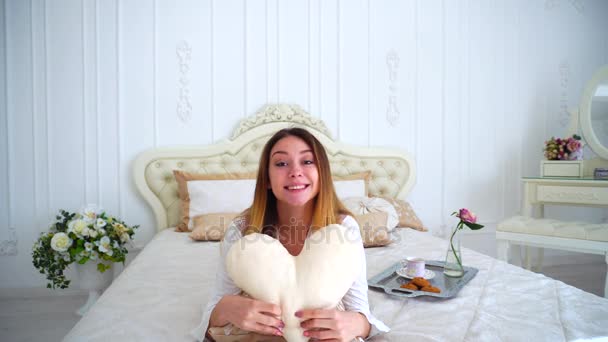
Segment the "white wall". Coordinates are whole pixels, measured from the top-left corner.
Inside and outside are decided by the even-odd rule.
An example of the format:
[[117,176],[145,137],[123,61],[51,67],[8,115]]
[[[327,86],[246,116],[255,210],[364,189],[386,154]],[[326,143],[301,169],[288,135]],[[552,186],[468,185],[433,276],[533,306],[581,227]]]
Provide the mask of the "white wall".
[[468,207],[477,212],[491,235],[496,222],[518,211],[521,191],[520,176],[537,174],[543,141],[551,135],[564,135],[568,117],[565,108],[576,107],[585,83],[595,69],[608,62],[608,2],[600,0],[433,1],[295,0],[212,1],[184,0],[75,1],[67,0],[0,0],[0,244],[0,272],[0,287],[31,287],[45,284],[31,264],[31,245],[59,208],[76,210],[84,203],[97,203],[129,223],[143,226],[135,237],[141,245],[154,235],[153,217],[131,184],[130,167],[135,155],[151,147],[181,144],[206,144],[228,137],[235,124],[267,102],[297,103],[324,120],[337,139],[353,144],[398,147],[412,152],[418,159],[419,178],[410,200],[426,224],[439,234],[454,223],[449,214],[457,208]]

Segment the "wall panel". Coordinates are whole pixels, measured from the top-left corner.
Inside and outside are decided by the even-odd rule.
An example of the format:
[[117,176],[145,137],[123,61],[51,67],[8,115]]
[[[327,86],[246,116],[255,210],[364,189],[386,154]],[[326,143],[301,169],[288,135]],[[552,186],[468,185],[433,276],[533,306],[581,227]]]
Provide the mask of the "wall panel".
[[8,98],[7,94],[8,90],[7,83],[8,79],[7,70],[7,38],[8,34],[7,25],[7,5],[5,0],[0,0],[0,8],[1,12],[0,19],[0,52],[0,81],[0,184],[2,184],[2,190],[0,194],[0,243],[4,244],[8,236],[8,230],[11,224],[10,204],[11,202],[9,161],[10,145],[9,135],[8,104],[7,102]]
[[339,138],[350,143],[367,146],[369,142],[369,69],[370,65],[369,54],[369,8],[370,2],[366,0],[355,0],[351,1],[340,1],[339,20],[339,44],[340,72],[338,100],[338,110],[340,130]]
[[182,6],[176,6],[174,1],[156,0],[156,8],[152,9],[152,22],[147,23],[147,30],[152,33],[152,49],[145,53],[146,58],[152,57],[156,64],[152,64],[155,88],[152,95],[154,99],[158,137],[156,137],[158,145],[175,144],[210,143],[213,135],[213,96],[218,93],[213,91],[212,74],[215,66],[211,61],[213,50],[211,37],[212,33],[212,1],[185,1]]
[[441,200],[436,200],[442,197],[442,182],[446,181],[442,177],[443,163],[442,136],[444,121],[444,96],[443,61],[444,55],[443,40],[441,35],[443,28],[443,1],[418,1],[417,6],[418,23],[417,38],[418,43],[417,58],[417,104],[417,150],[418,172],[425,177],[418,177],[416,199],[421,202],[427,197],[419,194],[435,194],[436,201],[424,201],[424,205],[419,208],[420,214],[427,218],[427,224],[434,226],[439,225],[443,220],[441,213],[443,213]]
[[60,0],[48,7],[47,19],[48,79],[49,124],[50,168],[50,174],[53,179],[50,188],[53,211],[62,208],[79,208],[86,200],[84,195],[85,181],[85,156],[86,152],[83,107],[84,100],[83,83],[84,79],[83,66],[83,49],[82,2],[75,6],[72,1]]
[[119,179],[118,174],[120,173],[117,146],[119,142],[118,117],[119,113],[118,102],[119,95],[118,40],[117,1],[101,1],[97,3],[98,13],[96,17],[97,23],[97,33],[96,37],[98,48],[97,59],[104,62],[98,65],[98,109],[99,113],[98,124],[99,138],[98,143],[100,148],[97,156],[100,167],[100,173],[99,177],[100,189],[99,203],[110,213],[118,215],[119,209]]
[[340,135],[338,119],[339,108],[338,104],[339,98],[340,56],[339,1],[337,0],[320,1],[319,37],[319,53],[320,57],[319,72],[319,116],[326,124],[335,139]]
[[245,33],[245,81],[244,83],[246,87],[245,91],[246,95],[244,109],[244,114],[253,113],[263,106],[266,103],[268,95],[268,79],[267,48],[266,32],[267,12],[266,1],[258,0],[246,1],[246,13],[244,29]]
[[244,103],[245,99],[244,88],[245,65],[244,60],[244,2],[235,0],[213,1],[213,81],[213,89],[214,93],[213,102],[213,137],[216,141],[230,136],[235,126],[244,115]]
[[377,2],[370,2],[370,43],[369,56],[370,60],[369,105],[370,145],[398,146],[412,152],[414,144],[414,114],[415,64],[416,60],[414,54],[410,53],[416,43],[415,18],[414,12],[416,8],[414,2],[405,2],[393,0],[386,0]]
[[141,153],[154,144],[154,122],[150,119],[154,104],[154,93],[153,82],[154,68],[152,64],[153,46],[153,20],[154,8],[152,2],[145,0],[133,0],[125,2],[121,2],[119,21],[119,64],[121,69],[118,131],[120,144],[118,148],[119,152],[120,188],[120,203],[119,212],[122,219],[129,223],[138,221],[144,228],[136,232],[135,238],[138,244],[142,244],[154,235],[153,220],[140,220],[148,216],[153,212],[140,200],[132,180],[131,162]]

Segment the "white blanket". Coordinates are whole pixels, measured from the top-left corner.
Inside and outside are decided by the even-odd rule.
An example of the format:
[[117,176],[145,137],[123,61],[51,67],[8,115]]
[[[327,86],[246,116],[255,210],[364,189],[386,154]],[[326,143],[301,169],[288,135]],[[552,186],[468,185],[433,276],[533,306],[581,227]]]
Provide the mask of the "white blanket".
[[[608,300],[586,292],[552,279],[497,260],[465,248],[462,253],[464,265],[479,268],[479,273],[455,298],[447,299],[420,297],[405,299],[370,290],[369,297],[372,312],[392,329],[390,333],[373,338],[374,341],[497,341],[501,340],[568,341],[584,338],[608,337]],[[176,233],[168,229],[157,235],[109,287],[94,306],[65,337],[64,341],[192,341],[189,331],[199,323],[202,309],[209,294],[214,279],[219,251],[219,242],[192,242],[185,233]],[[407,255],[420,256],[428,260],[441,260],[445,257],[446,241],[409,229],[396,229],[397,242],[387,247],[366,249],[368,278],[372,277]]]

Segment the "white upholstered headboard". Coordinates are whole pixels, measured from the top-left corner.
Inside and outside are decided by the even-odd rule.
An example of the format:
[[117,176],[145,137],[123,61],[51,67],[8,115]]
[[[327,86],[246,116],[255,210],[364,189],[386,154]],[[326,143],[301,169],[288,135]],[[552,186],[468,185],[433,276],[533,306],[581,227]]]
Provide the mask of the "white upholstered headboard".
[[157,148],[142,152],[134,162],[134,179],[137,188],[154,212],[158,230],[177,225],[180,214],[180,204],[177,192],[177,185],[172,170],[177,169],[193,173],[217,174],[253,172],[257,170],[261,151],[266,141],[277,131],[283,128],[296,126],[306,128],[319,139],[326,149],[331,165],[332,175],[343,176],[370,170],[369,196],[384,196],[405,199],[415,182],[415,161],[410,155],[402,151],[383,148],[369,148],[342,144],[333,140],[330,133],[322,121],[311,116],[297,105],[266,105],[254,115],[242,120],[234,131],[230,139],[212,145]]

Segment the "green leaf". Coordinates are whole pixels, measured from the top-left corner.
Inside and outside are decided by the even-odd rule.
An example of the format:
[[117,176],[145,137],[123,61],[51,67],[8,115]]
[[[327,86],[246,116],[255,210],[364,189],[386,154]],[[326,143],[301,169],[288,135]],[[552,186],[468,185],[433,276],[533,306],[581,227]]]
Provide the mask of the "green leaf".
[[484,227],[485,226],[476,223],[472,223],[463,221],[464,224],[472,230],[478,230]]

